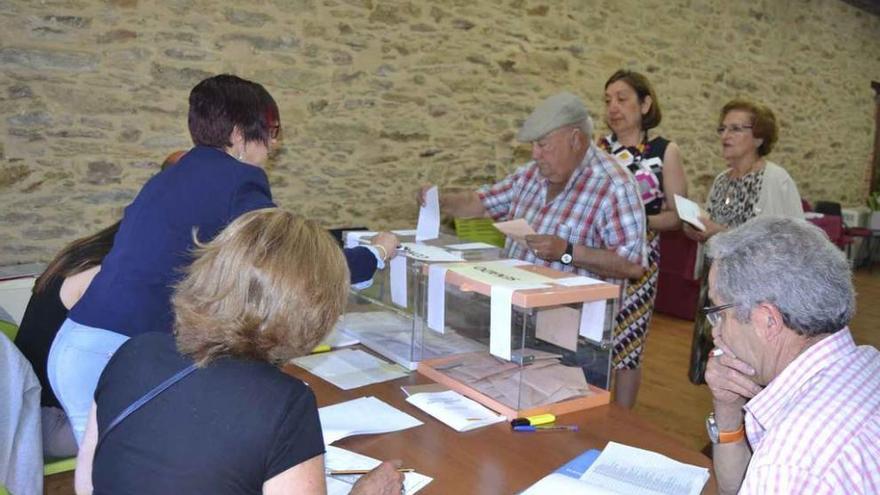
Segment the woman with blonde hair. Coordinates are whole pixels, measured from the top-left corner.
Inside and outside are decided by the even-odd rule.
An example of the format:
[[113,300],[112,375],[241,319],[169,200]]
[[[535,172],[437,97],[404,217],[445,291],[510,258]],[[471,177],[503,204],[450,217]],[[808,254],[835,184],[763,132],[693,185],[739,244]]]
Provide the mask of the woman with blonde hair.
[[[278,369],[292,358],[306,354],[332,329],[346,302],[350,276],[344,257],[329,234],[315,223],[278,209],[262,209],[243,214],[209,243],[196,246],[195,259],[173,292],[174,333],[144,333],[126,341],[112,357],[99,381],[76,471],[77,493],[190,493],[237,494],[324,493],[324,444],[314,395],[307,385]],[[357,483],[352,493],[401,493],[402,479],[394,463],[385,462]]]

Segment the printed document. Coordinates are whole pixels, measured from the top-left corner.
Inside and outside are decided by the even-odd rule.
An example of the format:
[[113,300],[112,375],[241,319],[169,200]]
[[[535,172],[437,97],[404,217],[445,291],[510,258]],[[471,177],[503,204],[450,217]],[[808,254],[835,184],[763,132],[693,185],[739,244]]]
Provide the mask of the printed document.
[[329,352],[304,356],[292,360],[293,363],[302,368],[342,389],[347,390],[402,377],[407,374],[399,365],[389,363],[359,349],[345,348]]
[[457,431],[462,432],[501,422],[507,420],[504,416],[497,414],[480,404],[452,390],[430,393],[426,392],[413,394],[405,400]]
[[[333,446],[327,446],[325,457],[325,464],[327,488],[327,495],[347,495],[361,475],[337,475],[331,476],[329,472],[336,470],[373,469],[381,463],[379,460],[360,454]],[[414,472],[404,474],[404,494],[409,495],[414,494],[431,482],[433,478]]]

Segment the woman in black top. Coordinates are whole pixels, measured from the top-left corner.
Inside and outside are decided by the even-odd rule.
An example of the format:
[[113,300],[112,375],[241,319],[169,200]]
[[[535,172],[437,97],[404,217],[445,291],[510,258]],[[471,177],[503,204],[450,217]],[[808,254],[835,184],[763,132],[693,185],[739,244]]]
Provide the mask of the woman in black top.
[[[331,330],[347,301],[349,273],[344,256],[328,233],[316,224],[272,207],[243,214],[207,244],[197,244],[193,261],[173,294],[174,333],[144,333],[130,339],[117,350],[100,377],[78,461],[76,476],[77,493],[138,493],[144,495],[174,493],[249,494],[325,494],[324,444],[314,395],[305,383],[279,370],[292,358],[308,353]],[[400,494],[403,476],[387,461],[359,480],[351,494]],[[164,381],[195,364],[195,370],[137,409],[111,430],[109,426],[120,413]],[[101,444],[97,439],[109,431]]]

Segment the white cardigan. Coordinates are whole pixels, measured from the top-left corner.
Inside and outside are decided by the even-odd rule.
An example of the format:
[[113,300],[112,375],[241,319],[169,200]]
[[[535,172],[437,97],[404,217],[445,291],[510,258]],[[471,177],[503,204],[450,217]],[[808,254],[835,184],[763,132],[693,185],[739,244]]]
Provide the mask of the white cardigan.
[[[754,208],[755,216],[785,216],[803,219],[804,217],[802,202],[796,184],[786,170],[772,162],[766,161],[759,198]],[[716,176],[709,194],[710,198],[720,176],[721,177],[730,171],[725,171]]]

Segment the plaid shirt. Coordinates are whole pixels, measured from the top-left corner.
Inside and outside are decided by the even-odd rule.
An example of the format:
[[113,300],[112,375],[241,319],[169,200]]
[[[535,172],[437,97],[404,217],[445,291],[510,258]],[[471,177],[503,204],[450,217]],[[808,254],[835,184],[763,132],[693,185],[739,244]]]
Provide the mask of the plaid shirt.
[[[575,245],[612,250],[627,260],[642,264],[644,259],[646,220],[637,185],[631,175],[604,152],[591,145],[578,168],[574,171],[563,191],[551,201],[547,203],[548,181],[540,175],[536,162],[530,162],[496,184],[481,187],[477,192],[488,213],[497,221],[524,218],[538,234],[556,235]],[[505,252],[508,257],[596,278],[601,278],[584,269],[538,258],[527,247],[507,239]]]
[[761,392],[746,404],[746,430],[753,453],[739,494],[807,494],[816,495],[837,493],[851,495],[880,493],[880,351],[870,346],[856,346],[847,327],[809,347],[787,367]]

